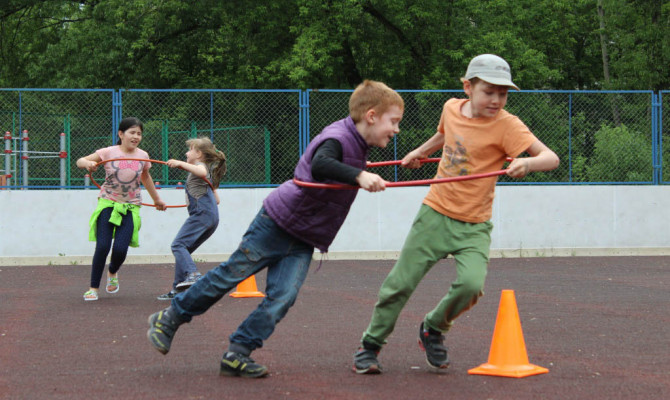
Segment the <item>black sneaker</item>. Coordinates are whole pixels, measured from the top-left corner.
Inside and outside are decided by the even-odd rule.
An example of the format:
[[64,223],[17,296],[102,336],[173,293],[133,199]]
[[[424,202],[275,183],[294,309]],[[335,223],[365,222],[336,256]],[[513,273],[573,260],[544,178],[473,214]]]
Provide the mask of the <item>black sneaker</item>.
[[176,285],[175,289],[177,292],[181,292],[186,290],[192,286],[197,281],[202,278],[202,274],[201,273],[196,271],[188,274],[186,279]]
[[231,376],[238,376],[248,378],[259,378],[268,374],[267,367],[256,363],[253,359],[240,353],[232,352],[228,351],[223,355],[220,366],[220,375]]
[[177,329],[182,322],[180,321],[171,314],[171,308],[166,309],[153,314],[148,317],[148,322],[150,326],[147,332],[147,336],[150,342],[157,350],[163,354],[167,354],[170,349],[172,340]]
[[166,301],[171,301],[175,296],[178,292],[173,289],[169,292],[165,294],[159,295],[157,298],[157,300]]
[[418,343],[425,352],[428,365],[435,368],[443,369],[449,367],[449,362],[447,353],[447,349],[443,344],[445,337],[441,333],[430,330],[424,330],[423,321],[420,326],[419,339]]
[[353,371],[359,374],[379,374],[382,372],[382,368],[377,358],[379,351],[370,350],[363,347],[360,347],[354,355],[354,362]]

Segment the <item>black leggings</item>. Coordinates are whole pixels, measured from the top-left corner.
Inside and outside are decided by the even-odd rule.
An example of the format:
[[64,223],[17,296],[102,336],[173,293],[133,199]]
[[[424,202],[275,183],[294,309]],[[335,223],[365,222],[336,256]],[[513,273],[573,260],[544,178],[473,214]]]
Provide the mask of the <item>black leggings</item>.
[[93,257],[91,274],[90,287],[95,288],[99,288],[107,256],[111,248],[112,251],[109,268],[109,273],[114,274],[118,271],[125,260],[134,229],[132,214],[129,210],[125,215],[122,215],[122,223],[118,227],[108,221],[114,208],[109,207],[102,210],[99,215],[97,221],[97,238],[95,252]]

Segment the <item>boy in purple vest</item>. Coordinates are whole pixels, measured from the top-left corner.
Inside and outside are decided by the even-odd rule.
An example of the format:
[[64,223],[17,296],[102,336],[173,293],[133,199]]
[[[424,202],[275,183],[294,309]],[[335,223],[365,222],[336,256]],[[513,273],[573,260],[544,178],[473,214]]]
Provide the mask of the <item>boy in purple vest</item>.
[[[230,337],[229,347],[222,357],[220,368],[221,375],[257,378],[267,375],[268,369],[250,358],[251,352],[262,346],[294,303],[307,274],[315,247],[325,253],[344,221],[357,194],[358,190],[335,190],[299,187],[292,180],[288,180],[271,192],[245,234],[238,248],[229,259],[207,273],[188,290],[175,296],[170,307],[149,316],[148,340],[160,353],[167,354],[175,333],[180,325],[203,313],[242,281],[267,267],[267,296]],[[380,82],[366,80],[355,89],[350,98],[349,105],[350,116],[328,126],[310,142],[295,169],[294,178],[307,182],[342,183],[359,186],[367,191],[374,192],[385,190],[385,182],[379,175],[364,171],[371,146],[385,147],[398,132],[404,109],[404,101],[397,92]]]

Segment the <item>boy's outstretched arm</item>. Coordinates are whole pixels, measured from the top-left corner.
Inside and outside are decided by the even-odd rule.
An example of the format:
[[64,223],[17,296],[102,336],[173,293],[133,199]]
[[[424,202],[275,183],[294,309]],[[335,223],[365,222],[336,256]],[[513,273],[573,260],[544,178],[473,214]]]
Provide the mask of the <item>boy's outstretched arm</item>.
[[418,161],[428,157],[432,154],[441,149],[444,145],[444,135],[438,131],[437,133],[425,142],[423,144],[406,155],[402,160],[401,166],[408,168],[419,168],[422,164]]
[[385,181],[380,176],[349,165],[342,162],[342,148],[340,142],[334,139],[328,139],[321,144],[314,154],[312,161],[312,175],[316,181],[323,181],[328,179],[337,181],[352,185],[358,185],[365,190],[372,192],[380,191],[385,189]]
[[536,171],[547,171],[552,170],[558,167],[560,161],[557,155],[550,149],[540,141],[536,140],[526,151],[531,157],[516,158],[509,164],[507,175],[513,178],[524,178],[528,173]]

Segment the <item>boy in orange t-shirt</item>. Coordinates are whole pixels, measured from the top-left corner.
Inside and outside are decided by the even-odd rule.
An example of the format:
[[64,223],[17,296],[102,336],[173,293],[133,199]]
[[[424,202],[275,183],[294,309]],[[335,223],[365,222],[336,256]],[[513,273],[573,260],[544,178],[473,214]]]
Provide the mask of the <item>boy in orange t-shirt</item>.
[[[446,368],[449,364],[443,333],[448,331],[457,317],[472,307],[483,294],[483,288],[489,260],[492,206],[497,176],[485,178],[432,185],[411,227],[398,260],[382,284],[370,323],[361,340],[362,344],[354,356],[354,372],[361,374],[374,374],[382,371],[377,355],[393,330],[399,314],[425,274],[440,260],[452,254],[456,262],[457,276],[450,289],[433,310],[426,314],[419,330],[419,344],[425,351],[428,365],[434,368]],[[465,77],[461,79],[467,99],[450,99],[445,103],[436,134],[403,158],[402,165],[409,168],[418,168],[421,160],[442,148],[442,155],[436,178],[442,178],[491,172],[501,169],[507,157],[517,157],[526,151],[531,157],[515,158],[509,166],[507,175],[514,178],[524,178],[529,172],[553,170],[558,166],[559,160],[555,153],[534,136],[520,119],[504,110],[509,88],[519,89],[512,81],[509,66],[505,60],[492,54],[484,54],[471,59]]]

